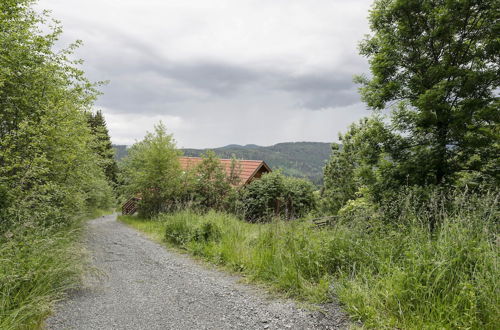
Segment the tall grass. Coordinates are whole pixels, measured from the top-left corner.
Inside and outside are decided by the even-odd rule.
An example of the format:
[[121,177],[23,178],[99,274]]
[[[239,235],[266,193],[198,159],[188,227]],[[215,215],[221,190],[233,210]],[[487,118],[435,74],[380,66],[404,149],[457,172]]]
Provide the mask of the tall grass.
[[[498,247],[493,222],[478,216],[483,210],[466,211],[462,209],[463,213],[444,215],[439,228],[436,232],[430,233],[425,222],[421,223],[419,217],[411,224],[397,230],[385,231],[370,235],[367,242],[362,241],[355,249],[365,253],[365,257],[358,261],[355,267],[341,274],[336,292],[349,312],[365,322],[366,326],[415,329],[497,329],[499,325],[499,292],[497,283],[500,275],[498,268]],[[336,255],[336,249],[330,250]]]
[[[86,265],[85,255],[79,241],[81,235],[83,221],[76,221],[71,225],[47,228],[28,224],[13,227],[6,231],[0,238],[0,329],[29,329],[40,328],[43,324],[43,320],[50,314],[55,302],[64,297],[64,292],[79,285],[82,274]],[[85,218],[90,218],[110,212],[95,210]]]
[[[498,268],[498,201],[495,195],[481,197],[457,196],[447,200],[446,209],[441,202],[430,203],[423,208],[408,204],[397,223],[388,223],[383,213],[376,215],[354,214],[347,215],[333,228],[319,231],[306,221],[285,222],[279,221],[268,224],[252,224],[241,221],[228,214],[212,212],[202,214],[186,211],[162,216],[150,221],[127,217],[125,221],[159,237],[163,234],[165,241],[215,263],[246,274],[251,279],[269,284],[273,288],[289,296],[313,302],[327,302],[335,294],[352,317],[362,321],[367,328],[442,329],[499,329],[499,289],[497,283],[500,276]],[[433,232],[428,231],[429,218],[439,219],[439,227]],[[400,201],[403,205],[409,201],[405,196]]]

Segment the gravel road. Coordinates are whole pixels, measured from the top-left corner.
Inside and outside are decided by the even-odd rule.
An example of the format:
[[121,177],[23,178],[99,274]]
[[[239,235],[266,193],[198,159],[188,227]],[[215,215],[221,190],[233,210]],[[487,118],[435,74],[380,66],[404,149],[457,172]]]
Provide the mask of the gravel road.
[[329,305],[326,313],[302,309],[292,301],[273,298],[257,287],[240,283],[241,278],[219,271],[179,253],[170,251],[162,246],[151,241],[142,234],[116,221],[116,214],[92,220],[88,224],[86,243],[92,255],[93,263],[102,275],[89,277],[82,289],[72,292],[66,300],[57,305],[55,314],[46,321],[46,329],[343,329],[347,327],[347,319],[336,305]]

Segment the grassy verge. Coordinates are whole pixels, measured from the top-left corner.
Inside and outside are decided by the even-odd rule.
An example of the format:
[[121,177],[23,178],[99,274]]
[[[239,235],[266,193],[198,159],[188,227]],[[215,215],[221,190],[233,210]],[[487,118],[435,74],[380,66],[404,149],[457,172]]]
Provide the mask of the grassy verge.
[[473,329],[495,329],[499,327],[498,244],[496,240],[497,200],[482,200],[480,205],[463,204],[445,215],[439,210],[442,223],[440,229],[431,236],[424,222],[429,215],[407,214],[406,225],[396,226],[373,222],[368,226],[365,221],[351,221],[326,230],[318,230],[305,222],[277,222],[269,224],[252,224],[243,222],[228,214],[210,212],[204,215],[186,211],[147,220],[131,217],[120,217],[121,220],[159,240],[186,250],[211,262],[245,274],[252,280],[268,283],[272,288],[297,299],[315,302],[325,302],[331,299],[332,293],[336,294],[349,313],[369,328],[440,329],[464,328]]
[[[85,260],[83,250],[79,243],[81,235],[83,221],[77,221],[73,225],[62,228],[44,228],[27,225],[13,228],[0,238],[0,329],[31,329],[40,327],[56,301],[63,298],[65,290],[77,287],[85,266]],[[91,213],[86,218],[90,219],[110,212],[98,210]]]

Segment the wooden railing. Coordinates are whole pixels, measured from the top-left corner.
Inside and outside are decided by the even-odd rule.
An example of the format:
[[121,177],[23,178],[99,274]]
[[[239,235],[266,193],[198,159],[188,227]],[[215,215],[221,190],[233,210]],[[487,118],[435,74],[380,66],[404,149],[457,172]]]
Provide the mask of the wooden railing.
[[138,207],[138,203],[140,200],[140,198],[136,197],[132,197],[123,204],[122,209],[122,214],[125,215],[132,215],[136,212]]

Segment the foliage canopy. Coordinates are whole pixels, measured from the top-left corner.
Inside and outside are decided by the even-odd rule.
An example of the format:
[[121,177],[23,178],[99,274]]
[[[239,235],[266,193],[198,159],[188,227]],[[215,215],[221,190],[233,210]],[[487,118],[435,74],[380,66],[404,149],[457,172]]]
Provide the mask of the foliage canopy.
[[60,26],[54,21],[47,32],[41,31],[49,18],[46,14],[39,14],[30,6],[35,2],[27,0],[9,0],[0,2],[0,90],[0,192],[3,202],[0,211],[0,223],[3,230],[13,224],[26,222],[59,224],[68,222],[76,215],[87,212],[89,208],[108,207],[112,201],[112,191],[99,164],[99,157],[93,150],[96,139],[87,123],[87,114],[92,111],[93,102],[98,93],[96,84],[89,82],[78,66],[80,61],[71,60],[72,53],[79,43],[57,52],[52,49],[62,31]]
[[161,122],[155,126],[153,132],[148,132],[142,141],[136,143],[130,147],[128,154],[121,165],[122,189],[123,196],[141,196],[141,201],[139,211],[143,216],[150,217],[161,212],[167,211],[176,204],[181,188],[181,170],[178,158],[180,154],[176,147],[176,145],[172,135],[167,133],[165,125]]
[[373,32],[360,46],[361,54],[369,58],[372,76],[356,78],[363,86],[361,90],[362,98],[370,108],[378,110],[392,108],[392,130],[401,133],[402,141],[399,152],[403,154],[397,165],[406,172],[408,183],[423,185],[427,184],[452,185],[463,179],[472,183],[486,182],[500,184],[499,163],[500,156],[499,107],[498,90],[500,86],[500,3],[495,0],[462,0],[452,1],[430,0],[423,1],[391,0],[376,0],[370,14],[370,25]]

